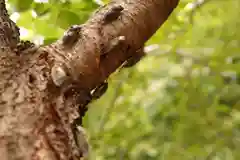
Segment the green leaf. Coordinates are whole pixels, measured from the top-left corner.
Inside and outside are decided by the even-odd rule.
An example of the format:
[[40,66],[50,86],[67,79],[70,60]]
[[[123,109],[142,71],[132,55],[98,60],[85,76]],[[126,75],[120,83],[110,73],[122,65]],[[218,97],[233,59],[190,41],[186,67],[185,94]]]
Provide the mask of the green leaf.
[[59,27],[65,29],[69,27],[71,25],[78,24],[80,23],[80,19],[78,15],[76,13],[66,10],[60,10],[57,16],[56,23]]
[[23,12],[30,9],[32,4],[33,0],[16,0],[14,5],[17,12]]
[[52,24],[48,24],[47,21],[42,20],[38,19],[37,18],[34,22],[34,28],[37,33],[46,37],[60,37],[63,33],[63,31],[59,28],[55,26]]
[[34,24],[28,22],[33,22],[34,18],[33,19],[32,15],[30,11],[26,11],[26,12],[21,13],[21,15],[19,19],[17,21],[17,25],[24,27],[28,29],[31,29],[33,25]]
[[50,12],[51,8],[50,4],[46,3],[34,3],[34,7],[33,8],[37,15],[38,16],[42,16],[49,12]]
[[44,45],[47,45],[52,43],[58,40],[58,37],[54,37],[56,38],[45,38],[44,41]]

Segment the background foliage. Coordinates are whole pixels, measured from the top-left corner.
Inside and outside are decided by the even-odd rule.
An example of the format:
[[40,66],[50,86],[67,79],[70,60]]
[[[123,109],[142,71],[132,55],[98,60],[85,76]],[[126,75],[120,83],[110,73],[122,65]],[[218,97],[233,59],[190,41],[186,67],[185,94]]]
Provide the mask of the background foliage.
[[[177,160],[181,159],[186,160],[235,160],[240,159],[240,155],[238,151],[240,147],[240,79],[239,75],[240,69],[239,59],[240,45],[240,31],[238,27],[240,23],[239,17],[240,13],[240,0],[181,0],[178,7],[169,19],[153,37],[147,42],[146,49],[149,55],[134,68],[121,70],[110,77],[110,86],[107,92],[100,100],[93,102],[90,106],[90,110],[84,120],[84,124],[87,128],[92,146],[91,159],[95,160]],[[53,42],[61,36],[66,28],[73,24],[84,23],[95,9],[99,6],[100,1],[96,2],[91,0],[41,0],[8,0],[8,7],[11,13],[11,17],[21,28],[21,35],[23,39],[29,39],[41,44],[47,44]]]

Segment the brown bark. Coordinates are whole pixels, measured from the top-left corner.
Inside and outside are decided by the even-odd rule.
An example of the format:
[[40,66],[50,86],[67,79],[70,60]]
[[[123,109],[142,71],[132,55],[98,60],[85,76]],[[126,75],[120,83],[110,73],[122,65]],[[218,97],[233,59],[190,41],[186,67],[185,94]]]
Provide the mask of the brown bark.
[[[65,37],[50,45],[36,48],[26,43],[19,43],[19,35],[18,28],[9,19],[5,9],[4,1],[0,0],[1,9],[0,16],[2,22],[0,26],[0,42],[1,46],[0,77],[0,149],[1,159],[6,160],[24,159],[25,160],[58,160],[77,159],[84,151],[84,146],[77,147],[72,130],[72,126],[76,118],[84,116],[87,104],[91,99],[90,91],[100,84],[125,61],[133,55],[155,32],[168,17],[175,7],[177,6],[178,0],[124,0],[111,2],[109,5],[102,7],[79,29],[73,31],[70,29]],[[122,11],[115,14],[108,12],[113,9],[120,6],[124,7]]]

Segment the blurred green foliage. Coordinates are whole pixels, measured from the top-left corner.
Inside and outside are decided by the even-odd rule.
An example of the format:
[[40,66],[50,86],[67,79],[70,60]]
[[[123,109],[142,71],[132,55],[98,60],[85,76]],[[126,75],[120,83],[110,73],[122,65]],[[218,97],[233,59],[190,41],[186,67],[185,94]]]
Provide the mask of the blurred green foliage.
[[[240,159],[240,109],[240,65],[239,61],[240,43],[239,17],[240,13],[240,0],[181,0],[179,6],[161,28],[147,43],[148,56],[132,69],[125,69],[111,76],[109,80],[110,86],[106,94],[99,100],[91,103],[89,112],[83,121],[90,135],[90,141],[92,146],[91,159],[96,160],[202,160],[236,160]],[[72,24],[84,23],[95,9],[99,6],[96,2],[89,0],[50,0],[46,3],[42,3],[32,0],[8,0],[8,7],[12,17],[22,29],[22,39],[39,40],[39,43],[49,44],[62,36],[64,30]],[[24,30],[29,31],[24,35]]]

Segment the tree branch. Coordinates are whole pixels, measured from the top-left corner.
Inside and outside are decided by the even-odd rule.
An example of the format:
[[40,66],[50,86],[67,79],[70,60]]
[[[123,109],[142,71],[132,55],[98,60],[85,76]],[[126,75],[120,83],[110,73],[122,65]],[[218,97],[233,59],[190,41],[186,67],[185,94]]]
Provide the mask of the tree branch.
[[[74,80],[78,81],[80,85],[90,90],[94,88],[98,84],[103,81],[123,63],[126,59],[134,54],[137,49],[141,48],[144,44],[156,31],[167,18],[176,6],[179,0],[123,0],[121,1],[115,1],[104,7],[103,7],[93,15],[91,19],[84,24],[81,29],[81,34],[78,38],[76,45],[69,49],[65,47],[61,40],[49,46],[46,46],[46,49],[52,51],[49,53],[54,53],[53,56],[59,63],[63,63],[67,68],[71,68],[70,74]],[[112,7],[121,5],[124,9],[118,19],[104,26],[104,18]],[[105,48],[111,48],[111,42],[120,36],[124,36],[125,38],[124,42],[120,44],[120,47],[111,49],[107,54],[103,53]],[[64,52],[69,52],[67,57]],[[105,56],[101,55],[105,54]]]

